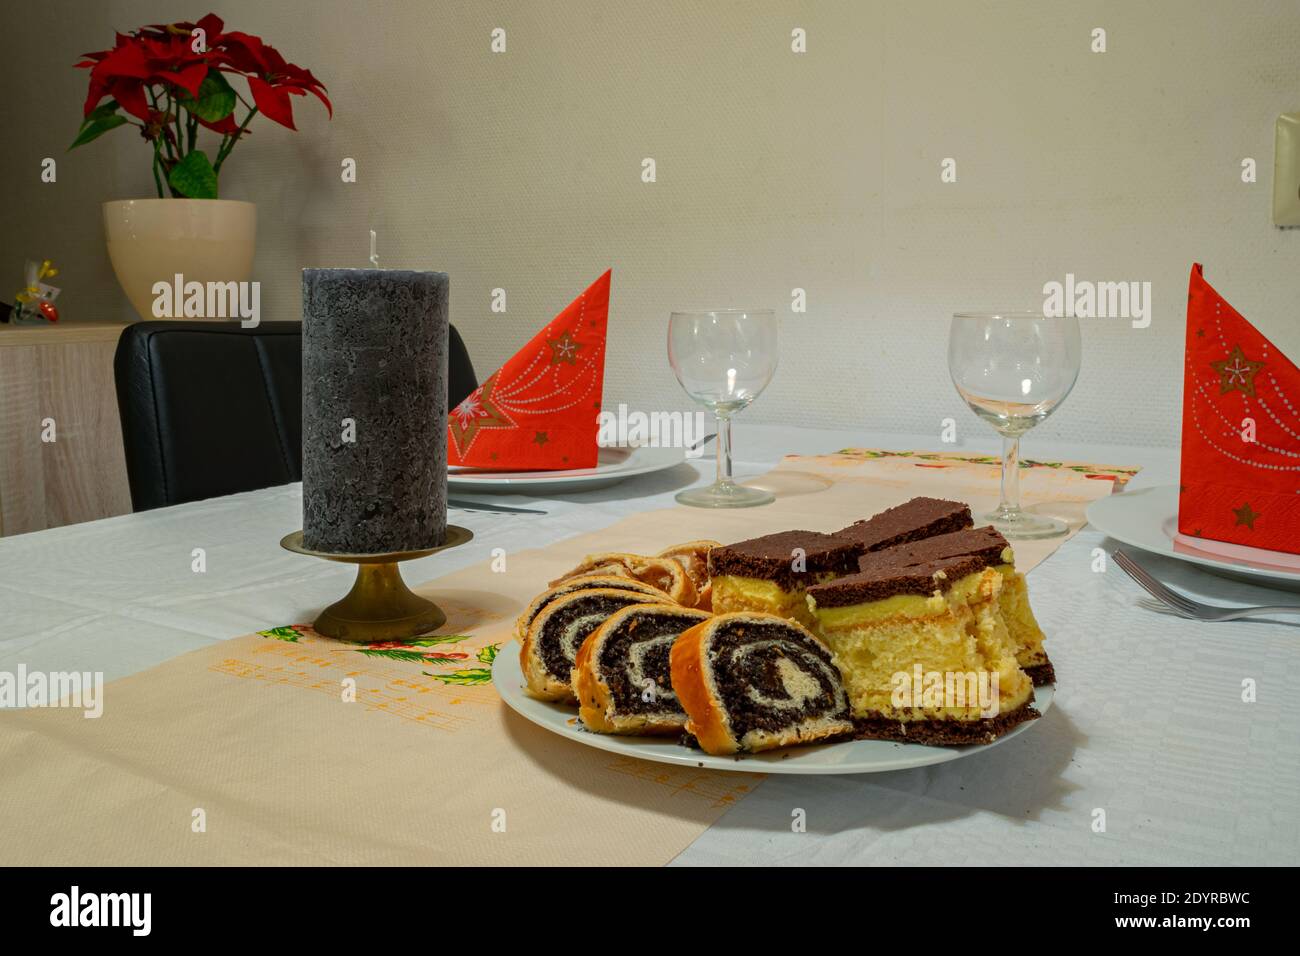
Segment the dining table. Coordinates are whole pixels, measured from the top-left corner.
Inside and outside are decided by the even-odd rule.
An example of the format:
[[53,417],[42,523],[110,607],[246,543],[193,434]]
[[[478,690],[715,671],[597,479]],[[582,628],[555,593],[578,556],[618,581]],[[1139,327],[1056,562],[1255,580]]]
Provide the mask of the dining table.
[[[671,865],[1186,865],[1295,864],[1300,858],[1300,695],[1289,689],[1300,682],[1300,616],[1215,623],[1186,620],[1160,607],[1108,557],[1117,544],[1086,526],[1027,575],[1034,608],[1058,675],[1054,704],[1039,722],[1015,738],[952,762],[858,776],[769,774],[672,859]],[[0,670],[99,671],[109,681],[145,672],[182,655],[276,623],[304,620],[347,590],[354,568],[289,553],[278,542],[302,524],[301,484],[290,484],[0,539]],[[513,512],[452,508],[448,520],[474,531],[471,543],[402,565],[406,581],[422,582],[516,550],[539,548],[612,525],[639,512],[672,507],[677,490],[711,480],[714,461],[709,454],[601,489],[543,498],[453,491],[453,499],[529,509]],[[739,481],[761,476],[789,454],[824,454],[847,446],[994,453],[992,434],[945,446],[937,436],[740,422],[735,426],[735,468]],[[1030,436],[1025,455],[1141,467],[1122,492],[1178,482],[1178,448],[1086,445]],[[1134,556],[1162,582],[1212,604],[1300,604],[1300,595],[1222,577],[1173,559],[1135,551]],[[0,806],[0,835],[16,822]],[[204,569],[195,573],[195,549],[202,549]]]

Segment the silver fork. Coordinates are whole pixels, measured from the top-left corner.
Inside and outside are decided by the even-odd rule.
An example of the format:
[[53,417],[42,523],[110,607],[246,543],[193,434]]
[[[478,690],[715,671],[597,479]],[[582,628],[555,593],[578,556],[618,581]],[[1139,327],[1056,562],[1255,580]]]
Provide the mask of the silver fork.
[[1209,622],[1233,620],[1248,616],[1275,613],[1300,613],[1300,605],[1224,608],[1203,604],[1175,591],[1158,581],[1122,550],[1116,549],[1113,555],[1115,562],[1141,587],[1176,613],[1185,618]]

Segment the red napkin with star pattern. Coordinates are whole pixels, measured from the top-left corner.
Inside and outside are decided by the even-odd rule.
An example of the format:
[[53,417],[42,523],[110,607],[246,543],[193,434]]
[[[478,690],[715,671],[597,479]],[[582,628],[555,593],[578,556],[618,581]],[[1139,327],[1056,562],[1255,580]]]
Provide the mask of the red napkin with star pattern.
[[1300,370],[1205,281],[1201,264],[1192,267],[1187,310],[1180,494],[1178,527],[1181,535],[1300,555]]
[[448,465],[498,470],[561,470],[596,467],[598,419],[602,401],[606,334],[611,277],[608,270],[449,414]]

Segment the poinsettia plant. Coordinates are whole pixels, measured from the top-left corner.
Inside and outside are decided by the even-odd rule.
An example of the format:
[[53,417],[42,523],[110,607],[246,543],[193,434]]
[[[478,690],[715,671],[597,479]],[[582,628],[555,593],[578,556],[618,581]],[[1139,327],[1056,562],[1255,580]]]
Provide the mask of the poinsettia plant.
[[[126,124],[136,126],[153,151],[152,170],[159,197],[165,197],[164,182],[173,197],[217,198],[219,172],[237,143],[247,136],[249,123],[260,112],[279,124],[294,130],[291,96],[312,93],[333,113],[324,85],[308,70],[286,61],[278,51],[255,36],[237,31],[226,32],[224,22],[213,13],[196,22],[149,25],[126,35],[118,32],[114,48],[89,54],[75,66],[91,70],[82,126],[70,149],[89,143],[110,130]],[[198,144],[200,126],[221,136],[214,159]],[[228,82],[231,76],[241,77],[248,87],[247,98]],[[241,106],[247,112],[236,121]]]

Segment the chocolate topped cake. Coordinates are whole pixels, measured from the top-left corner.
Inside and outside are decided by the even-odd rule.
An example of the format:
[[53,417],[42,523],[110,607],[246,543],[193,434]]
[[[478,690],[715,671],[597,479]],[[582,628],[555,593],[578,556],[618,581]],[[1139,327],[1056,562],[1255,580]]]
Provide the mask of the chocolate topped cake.
[[[987,742],[1034,715],[1032,680],[1019,665],[1016,646],[1004,622],[999,603],[1004,581],[1001,565],[992,565],[988,535],[967,538],[971,547],[923,542],[869,555],[860,572],[811,587],[807,595],[815,633],[833,650],[862,736],[940,744]],[[948,550],[976,552],[934,556]]]
[[810,531],[796,530],[776,533],[714,548],[709,552],[709,567],[712,576],[727,575],[755,578],[771,581],[786,588],[805,581],[820,573],[848,573],[855,570],[859,549],[852,543],[836,536]]
[[905,543],[879,550],[869,552],[859,557],[859,570],[865,570],[882,566],[910,566],[947,558],[967,556],[978,557],[987,567],[1009,562],[1009,545],[1006,538],[990,526],[952,532]]
[[857,522],[836,532],[835,536],[853,541],[861,551],[869,552],[972,527],[973,522],[969,506],[960,502],[918,496],[901,505],[886,510],[868,519]]
[[957,581],[989,565],[979,556],[964,555],[935,559],[911,565],[901,565],[888,562],[877,562],[863,571],[808,588],[808,596],[819,607],[840,607],[884,599],[896,595],[929,595],[948,590]]
[[1055,681],[1054,669],[1043,647],[1044,636],[1030,607],[1025,577],[1015,569],[1013,552],[1006,539],[990,525],[936,536],[869,553],[859,558],[860,570],[908,567],[949,558],[968,557],[979,559],[980,567],[994,567],[1004,576],[999,595],[999,613],[1017,649],[1017,660],[1038,687]]
[[777,533],[714,548],[709,553],[708,563],[712,590],[712,608],[716,612],[756,611],[811,623],[804,592],[808,586],[856,571],[860,549],[855,543],[832,535],[801,530]]

